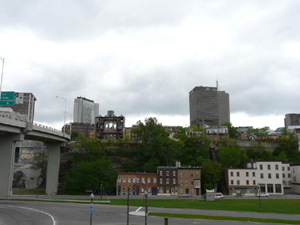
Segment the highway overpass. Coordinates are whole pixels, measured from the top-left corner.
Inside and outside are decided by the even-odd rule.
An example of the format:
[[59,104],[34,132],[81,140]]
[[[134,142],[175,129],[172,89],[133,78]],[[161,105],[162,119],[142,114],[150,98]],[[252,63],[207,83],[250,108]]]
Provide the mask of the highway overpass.
[[49,127],[32,123],[21,121],[5,118],[0,117],[0,197],[6,196],[7,198],[10,194],[12,189],[15,154],[15,145],[17,141],[30,140],[35,140],[44,142],[44,143],[47,148],[48,163],[47,164],[46,187],[46,194],[52,194],[57,192],[58,183],[58,179],[60,160],[60,147],[70,140],[70,135],[64,135],[62,132]]

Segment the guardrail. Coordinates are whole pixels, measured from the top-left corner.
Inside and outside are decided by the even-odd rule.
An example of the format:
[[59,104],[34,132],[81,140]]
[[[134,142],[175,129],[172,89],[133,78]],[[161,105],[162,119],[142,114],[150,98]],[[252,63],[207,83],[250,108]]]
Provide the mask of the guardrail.
[[33,123],[33,125],[43,128],[51,130],[59,133],[64,133],[60,130],[58,130],[54,128],[46,126],[46,125],[35,123]]

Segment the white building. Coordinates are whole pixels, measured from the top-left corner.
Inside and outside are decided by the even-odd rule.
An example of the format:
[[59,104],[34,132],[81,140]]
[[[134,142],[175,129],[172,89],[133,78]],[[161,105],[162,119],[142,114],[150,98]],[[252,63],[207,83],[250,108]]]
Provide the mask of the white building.
[[94,101],[87,99],[83,97],[77,97],[74,101],[73,118],[73,122],[76,123],[85,123],[94,124],[95,122],[95,117],[98,116],[99,112],[99,103],[94,103]]
[[284,193],[283,185],[282,168],[282,163],[278,161],[261,161],[259,162],[253,162],[247,164],[247,168],[243,169],[226,169],[226,180],[228,187],[230,195],[235,195],[239,194],[251,196],[257,195],[259,191],[258,186],[259,185],[262,192],[268,193],[271,195],[283,195]]
[[295,164],[290,166],[291,170],[292,186],[292,192],[298,194],[300,194],[300,164]]
[[290,164],[286,163],[282,163],[282,170],[283,186],[285,188],[291,188],[292,181],[291,178]]

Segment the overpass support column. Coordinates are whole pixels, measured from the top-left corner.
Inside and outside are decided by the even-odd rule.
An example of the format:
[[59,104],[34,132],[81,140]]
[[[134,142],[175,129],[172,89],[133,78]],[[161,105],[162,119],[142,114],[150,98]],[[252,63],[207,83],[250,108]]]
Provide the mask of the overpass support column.
[[12,190],[13,176],[14,167],[15,153],[15,147],[16,141],[23,141],[24,139],[24,135],[22,134],[6,134],[4,135],[0,135],[0,196],[2,197],[6,197],[10,196],[10,191]]
[[57,192],[58,186],[59,173],[60,161],[60,145],[61,147],[62,143],[46,143],[48,156],[47,168],[46,183],[46,194],[50,194],[49,195],[58,193]]

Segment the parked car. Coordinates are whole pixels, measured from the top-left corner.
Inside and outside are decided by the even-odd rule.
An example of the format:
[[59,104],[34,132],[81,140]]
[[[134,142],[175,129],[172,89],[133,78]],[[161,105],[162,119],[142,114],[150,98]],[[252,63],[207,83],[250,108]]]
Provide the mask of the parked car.
[[182,194],[178,197],[185,198],[183,197],[189,198],[192,196],[189,194]]
[[223,199],[224,197],[222,193],[215,193],[215,199]]
[[256,195],[258,196],[256,197],[269,197],[269,194],[267,193],[261,193]]

